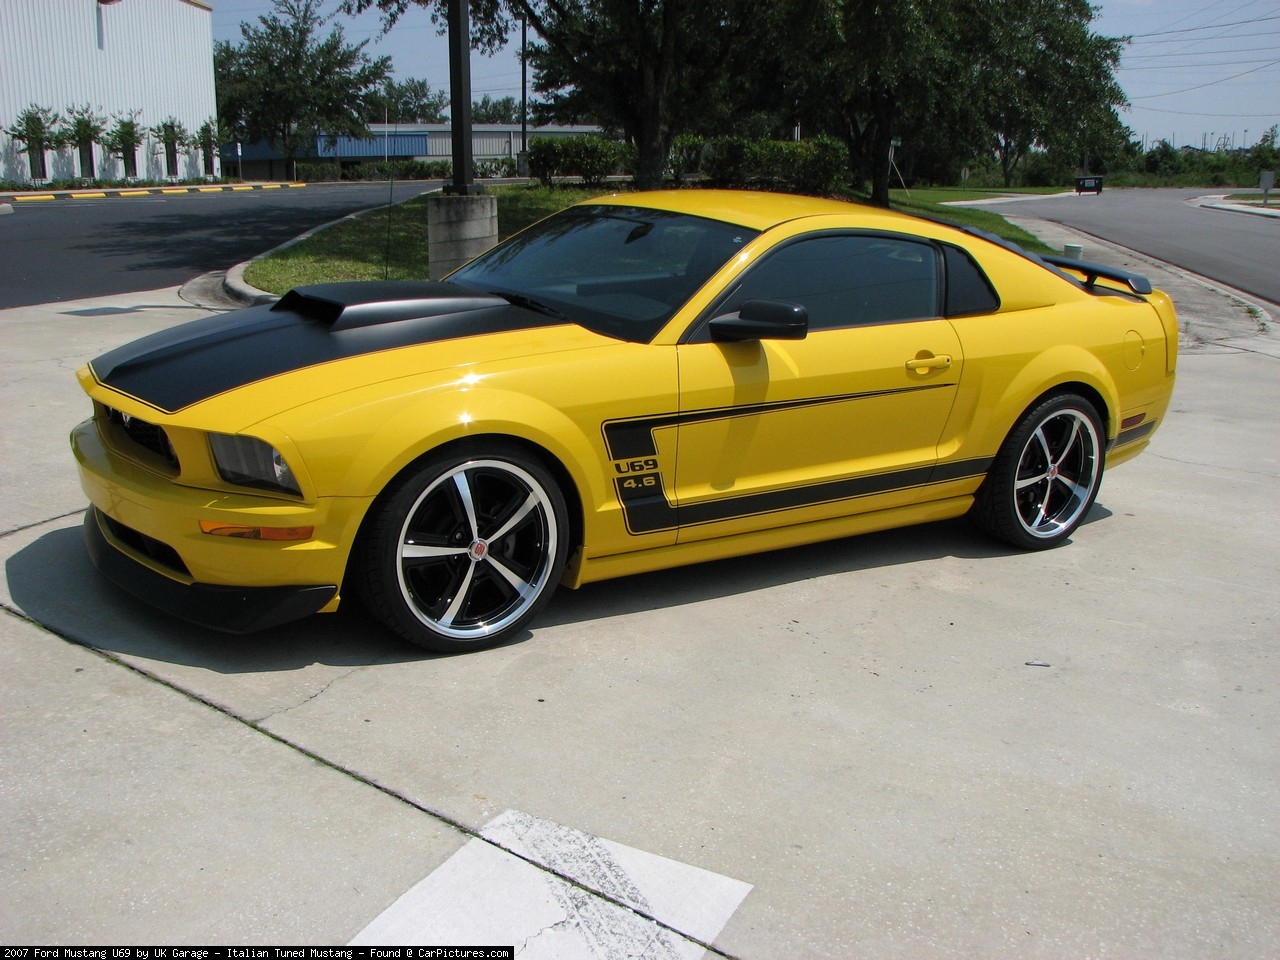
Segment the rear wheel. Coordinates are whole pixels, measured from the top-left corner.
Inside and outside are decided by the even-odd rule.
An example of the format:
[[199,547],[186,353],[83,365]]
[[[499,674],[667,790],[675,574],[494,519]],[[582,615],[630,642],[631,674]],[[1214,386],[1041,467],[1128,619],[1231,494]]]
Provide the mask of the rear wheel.
[[497,645],[520,631],[552,594],[565,566],[568,524],[564,499],[551,475],[539,464],[514,448],[498,445],[469,452],[462,450],[432,458],[406,477],[376,507],[358,553],[360,568],[353,572],[363,599],[371,612],[403,637],[433,652],[452,653]]
[[1024,549],[1048,549],[1065,541],[1082,521],[1097,496],[1104,464],[1103,434],[1096,409],[1084,398],[1071,394],[1055,396],[1040,403],[1022,419],[1006,439],[974,502],[973,518],[988,534]]

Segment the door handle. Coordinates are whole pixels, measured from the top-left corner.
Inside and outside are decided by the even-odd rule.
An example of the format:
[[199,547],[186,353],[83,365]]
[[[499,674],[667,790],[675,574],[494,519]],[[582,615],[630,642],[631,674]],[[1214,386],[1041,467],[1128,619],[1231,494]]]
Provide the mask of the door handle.
[[944,369],[950,368],[954,359],[949,355],[932,355],[927,357],[918,357],[906,362],[906,366],[908,370],[914,371]]

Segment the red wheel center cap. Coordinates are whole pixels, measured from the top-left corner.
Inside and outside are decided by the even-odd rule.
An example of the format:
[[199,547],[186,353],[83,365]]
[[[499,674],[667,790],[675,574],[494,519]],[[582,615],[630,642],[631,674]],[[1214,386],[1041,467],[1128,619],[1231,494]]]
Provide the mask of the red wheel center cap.
[[484,539],[476,539],[470,546],[468,553],[469,558],[473,561],[479,561],[485,558],[489,550],[489,545]]

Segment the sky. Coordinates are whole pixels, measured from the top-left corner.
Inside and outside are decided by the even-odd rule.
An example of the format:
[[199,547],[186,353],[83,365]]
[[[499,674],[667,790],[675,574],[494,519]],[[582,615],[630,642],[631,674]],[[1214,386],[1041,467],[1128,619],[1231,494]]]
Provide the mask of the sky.
[[[1093,24],[1095,32],[1108,36],[1132,36],[1116,75],[1132,107],[1119,113],[1122,120],[1146,145],[1168,139],[1173,145],[1249,147],[1274,124],[1280,124],[1280,0],[1103,0]],[[425,79],[433,89],[448,90],[448,48],[424,9],[412,8],[385,37],[376,10],[356,18],[337,16],[348,42],[369,41],[365,49],[372,56],[391,56],[396,79]],[[473,53],[471,64],[473,99],[520,97],[519,37],[495,58]],[[209,0],[213,7],[213,39],[241,42],[240,22],[257,23],[257,18],[274,10],[270,0]],[[335,13],[338,0],[322,0],[324,13]]]

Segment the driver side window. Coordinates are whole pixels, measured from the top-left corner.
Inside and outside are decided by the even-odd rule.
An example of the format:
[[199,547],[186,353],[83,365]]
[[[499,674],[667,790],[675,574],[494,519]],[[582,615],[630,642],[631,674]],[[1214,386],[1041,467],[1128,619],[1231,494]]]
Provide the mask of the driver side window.
[[746,301],[755,299],[780,300],[805,306],[811,331],[939,317],[939,273],[937,253],[929,244],[882,236],[860,235],[830,235],[800,239],[770,253],[744,275],[739,285],[717,313],[735,313]]

